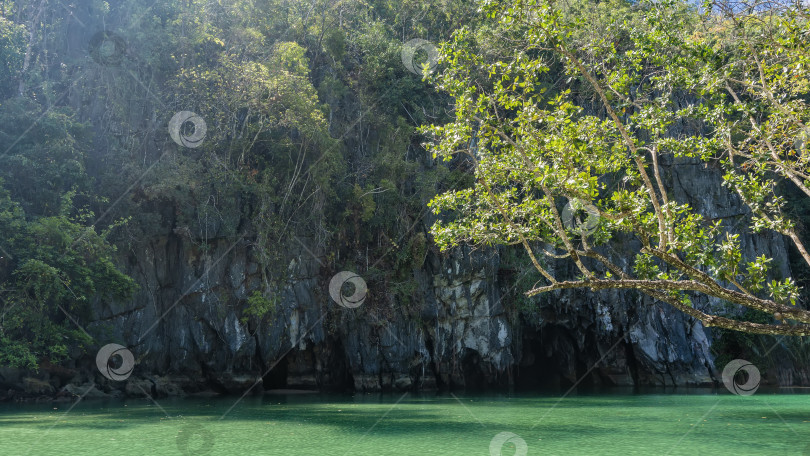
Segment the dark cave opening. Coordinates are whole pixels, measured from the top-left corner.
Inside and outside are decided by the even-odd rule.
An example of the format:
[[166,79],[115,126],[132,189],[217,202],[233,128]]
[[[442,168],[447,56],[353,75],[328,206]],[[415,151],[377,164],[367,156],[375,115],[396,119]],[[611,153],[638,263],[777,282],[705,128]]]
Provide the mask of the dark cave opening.
[[522,354],[514,380],[514,388],[519,391],[551,391],[556,392],[565,391],[576,385],[577,389],[589,389],[602,383],[599,377],[597,369],[590,369],[590,365],[582,359],[574,342],[570,340],[565,328],[551,326],[543,328],[542,332],[528,332],[524,334],[522,342]]
[[482,359],[479,353],[475,350],[467,349],[462,356],[460,361],[462,374],[464,383],[463,387],[465,391],[483,391],[487,386],[486,377],[485,373],[481,371]]
[[263,386],[265,390],[280,389],[285,389],[287,386],[287,381],[289,365],[289,353],[286,353],[282,359],[278,361],[276,365],[263,376]]
[[343,342],[339,339],[329,340],[325,354],[326,362],[319,382],[322,389],[334,392],[339,392],[352,391],[354,387],[354,379],[346,356]]
[[560,388],[560,376],[556,365],[553,358],[548,356],[539,334],[524,334],[522,349],[522,354],[514,381],[516,390],[532,391],[537,390],[555,390]]
[[346,358],[342,342],[338,340],[330,340],[326,344],[311,345],[303,350],[290,350],[263,378],[264,390],[285,389],[321,390],[334,392],[343,391],[350,391],[354,385],[354,380]]

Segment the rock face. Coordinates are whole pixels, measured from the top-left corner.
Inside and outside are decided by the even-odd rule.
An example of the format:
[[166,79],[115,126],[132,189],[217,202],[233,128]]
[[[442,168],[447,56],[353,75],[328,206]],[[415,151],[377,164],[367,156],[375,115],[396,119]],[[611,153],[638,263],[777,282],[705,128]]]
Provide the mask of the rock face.
[[[122,388],[128,395],[178,395],[205,392],[238,393],[276,388],[382,390],[509,387],[534,388],[579,385],[710,385],[719,378],[711,350],[713,335],[694,320],[662,304],[633,292],[572,290],[545,295],[535,300],[531,309],[520,312],[508,297],[515,295],[515,272],[504,269],[498,251],[456,250],[448,254],[430,253],[422,268],[413,272],[418,288],[411,303],[403,305],[385,300],[386,293],[369,283],[368,299],[358,308],[340,307],[329,296],[328,283],[334,272],[323,267],[314,247],[299,248],[286,270],[291,278],[271,316],[256,324],[240,319],[246,298],[261,285],[258,263],[248,243],[217,239],[208,251],[201,252],[192,241],[175,230],[153,239],[127,259],[128,272],[141,285],[137,296],[129,304],[98,303],[92,328],[113,330],[104,343],[117,342],[129,347],[138,363],[132,376],[124,383],[106,382],[107,389]],[[676,199],[690,202],[707,217],[745,224],[747,215],[739,201],[720,188],[718,171],[695,172],[700,162],[663,163],[662,168]],[[786,246],[781,238],[749,236],[742,241],[746,253],[772,255],[779,270],[788,271]],[[605,251],[616,259],[637,247],[620,241]],[[573,266],[562,262],[554,266],[563,274]],[[702,300],[696,306],[713,306],[719,303]],[[781,379],[800,376],[783,374]]]
[[[329,281],[336,272],[324,266],[313,243],[289,246],[288,282],[271,313],[260,321],[243,319],[247,299],[262,283],[258,260],[245,240],[213,239],[205,252],[185,231],[172,228],[147,240],[125,258],[126,272],[140,284],[136,297],[127,303],[95,302],[93,322],[86,326],[99,347],[112,342],[127,346],[137,363],[130,378],[119,382],[100,375],[93,356],[78,357],[68,367],[47,366],[34,376],[10,369],[0,369],[0,386],[8,390],[7,398],[22,394],[108,397],[117,395],[162,397],[192,394],[259,393],[268,389],[327,389],[364,391],[463,388],[568,388],[572,386],[638,386],[711,385],[720,379],[711,348],[716,335],[685,315],[635,292],[570,290],[543,295],[521,308],[515,303],[516,283],[527,271],[512,271],[502,260],[503,251],[460,248],[445,254],[430,250],[422,268],[412,271],[417,287],[409,303],[398,303],[369,279],[367,299],[358,307],[340,306],[329,296]],[[709,218],[744,224],[748,216],[741,203],[721,188],[719,171],[696,170],[704,165],[694,162],[662,163],[663,176],[670,181],[674,199],[689,202]],[[763,254],[773,257],[777,271],[789,271],[785,242],[780,237],[748,236],[741,239],[746,256]],[[788,364],[778,368],[775,381],[784,384],[807,384],[807,372]],[[638,250],[634,244],[618,240],[604,251],[616,259]],[[550,266],[563,276],[575,274],[572,264],[562,262]],[[720,305],[705,299],[694,303],[699,307]]]

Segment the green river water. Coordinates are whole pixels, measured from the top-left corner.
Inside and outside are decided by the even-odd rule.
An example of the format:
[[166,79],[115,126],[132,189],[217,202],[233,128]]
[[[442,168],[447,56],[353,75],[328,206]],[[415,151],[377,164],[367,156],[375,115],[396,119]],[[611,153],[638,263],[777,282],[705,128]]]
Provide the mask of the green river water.
[[734,396],[723,391],[689,390],[673,394],[624,394],[562,395],[372,394],[338,395],[313,394],[248,396],[237,403],[237,397],[206,399],[159,399],[156,404],[147,400],[105,401],[81,401],[77,404],[0,404],[0,456],[92,455],[339,455],[501,455],[810,455],[810,395],[758,391],[754,396]]

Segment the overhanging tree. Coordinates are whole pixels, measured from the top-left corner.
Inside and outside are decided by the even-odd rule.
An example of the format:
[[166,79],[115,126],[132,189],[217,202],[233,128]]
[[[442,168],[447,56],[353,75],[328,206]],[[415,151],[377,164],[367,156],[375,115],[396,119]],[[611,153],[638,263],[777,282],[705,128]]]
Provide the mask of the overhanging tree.
[[[741,231],[780,233],[792,242],[809,265],[810,258],[778,188],[787,183],[810,196],[809,148],[810,40],[808,7],[800,4],[775,5],[704,4],[702,13],[678,0],[630,5],[621,1],[564,3],[532,0],[505,1],[483,1],[482,9],[494,22],[475,30],[461,29],[442,51],[446,70],[436,77],[437,85],[455,98],[455,122],[425,129],[434,135],[433,153],[448,160],[460,155],[474,165],[475,185],[440,195],[431,204],[435,212],[453,215],[433,226],[432,232],[443,249],[462,243],[522,245],[546,283],[526,292],[529,296],[560,289],[634,289],[669,304],[709,326],[763,334],[810,335],[810,312],[795,305],[800,291],[790,276],[775,278],[768,257],[744,258],[740,244]],[[686,202],[674,200],[662,177],[660,164],[663,158],[698,160],[724,171],[723,184],[751,209],[750,226],[740,228],[707,219]],[[697,294],[775,315],[772,325],[721,316],[712,305],[697,309],[691,301]],[[634,257],[616,261],[600,247],[618,236],[642,246]],[[560,258],[573,262],[581,275],[575,279],[559,280],[547,264]],[[591,215],[586,224],[573,222],[568,201],[584,206]]]

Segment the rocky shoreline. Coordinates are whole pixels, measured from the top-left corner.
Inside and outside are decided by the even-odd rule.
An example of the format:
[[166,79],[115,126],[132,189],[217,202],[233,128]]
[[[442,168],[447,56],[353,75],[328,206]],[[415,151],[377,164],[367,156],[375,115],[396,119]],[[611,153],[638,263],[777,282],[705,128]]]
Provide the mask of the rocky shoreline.
[[[339,391],[331,388],[306,387],[265,389],[261,378],[246,376],[231,376],[226,384],[217,382],[213,384],[203,380],[193,380],[186,376],[175,376],[133,377],[121,382],[113,382],[99,377],[91,378],[76,370],[51,365],[34,372],[0,366],[0,403],[68,403],[78,400],[140,399],[145,398],[158,399],[172,397],[200,398],[266,394],[314,394]],[[764,387],[793,388],[810,388],[808,372],[794,372],[790,369],[780,369],[769,371],[761,380],[760,385]],[[370,389],[370,391],[387,392],[395,391],[433,392],[452,391],[456,389],[438,388],[434,384],[419,388],[411,384],[391,384],[386,388]],[[683,388],[718,389],[723,392],[723,383],[716,380],[682,385],[654,386],[647,387],[652,391],[663,389],[667,391],[676,391]],[[639,390],[638,386],[624,385],[602,385],[608,388],[631,388],[635,391]],[[502,392],[515,392],[514,387],[483,390]],[[563,392],[559,388],[554,392]],[[357,390],[341,390],[347,392]]]

